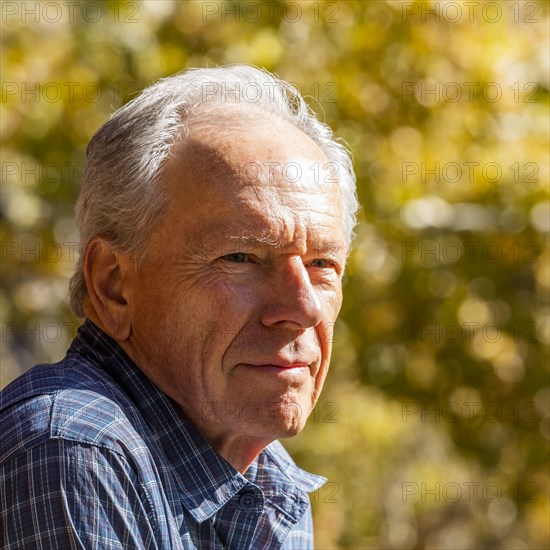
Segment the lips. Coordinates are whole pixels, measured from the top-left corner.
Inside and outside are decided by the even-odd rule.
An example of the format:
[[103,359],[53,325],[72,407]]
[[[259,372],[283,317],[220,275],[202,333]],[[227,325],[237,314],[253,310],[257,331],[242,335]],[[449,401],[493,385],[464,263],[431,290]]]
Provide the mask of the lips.
[[274,376],[281,379],[288,380],[303,380],[312,376],[312,374],[308,365],[304,363],[273,363],[251,364],[242,363],[237,365],[249,372],[259,376]]
[[273,367],[285,369],[309,368],[309,364],[304,362],[298,362],[294,363],[288,362],[270,362],[268,363],[245,363],[246,366],[254,367],[258,368]]
[[296,376],[310,375],[310,365],[304,362],[282,362],[253,363],[242,363],[238,365],[247,369],[260,373],[284,374]]

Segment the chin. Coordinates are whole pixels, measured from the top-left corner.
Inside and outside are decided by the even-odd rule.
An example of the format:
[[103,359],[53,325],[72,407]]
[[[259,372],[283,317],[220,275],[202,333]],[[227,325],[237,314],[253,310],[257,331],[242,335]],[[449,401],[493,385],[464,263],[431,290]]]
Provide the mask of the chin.
[[311,412],[312,408],[308,405],[301,404],[305,401],[307,404],[310,399],[294,395],[282,396],[278,395],[261,403],[252,401],[242,408],[242,413],[239,418],[241,429],[250,436],[272,441],[276,439],[293,437],[302,431]]
[[277,438],[285,438],[292,437],[301,432],[304,427],[309,414],[304,414],[300,407],[296,404],[282,404],[274,408],[273,413],[273,422],[272,426],[277,433]]

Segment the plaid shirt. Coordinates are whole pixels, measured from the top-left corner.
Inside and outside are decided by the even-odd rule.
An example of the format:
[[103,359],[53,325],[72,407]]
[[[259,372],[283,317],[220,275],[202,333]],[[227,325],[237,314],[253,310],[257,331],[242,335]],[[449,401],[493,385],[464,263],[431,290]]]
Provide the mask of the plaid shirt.
[[0,546],[5,550],[26,549],[95,549],[99,550],[124,549],[301,549],[313,548],[311,511],[307,494],[321,486],[325,479],[308,473],[297,467],[279,442],[272,443],[257,458],[244,475],[233,468],[207,444],[169,398],[155,387],[114,341],[86,320],[64,359],[55,365],[38,365],[8,386],[0,395]]

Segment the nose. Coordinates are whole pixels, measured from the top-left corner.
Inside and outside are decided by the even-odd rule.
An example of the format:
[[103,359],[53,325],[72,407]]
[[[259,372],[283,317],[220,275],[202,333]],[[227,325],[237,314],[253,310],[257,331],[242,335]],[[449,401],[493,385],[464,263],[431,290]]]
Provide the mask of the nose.
[[287,259],[274,270],[265,298],[265,304],[261,316],[261,323],[267,327],[277,327],[297,330],[313,327],[321,321],[322,313],[320,299],[312,283],[307,269],[298,255]]

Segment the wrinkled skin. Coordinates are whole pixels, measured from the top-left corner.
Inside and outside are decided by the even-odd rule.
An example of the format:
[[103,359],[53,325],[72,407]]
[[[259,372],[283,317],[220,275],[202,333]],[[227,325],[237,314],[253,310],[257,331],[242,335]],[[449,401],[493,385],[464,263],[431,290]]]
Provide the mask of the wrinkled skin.
[[263,448],[275,439],[299,433],[320,394],[329,367],[332,332],[342,302],[341,283],[347,251],[342,226],[342,204],[336,177],[319,147],[303,133],[279,119],[261,120],[239,114],[234,123],[213,133],[201,129],[174,147],[165,167],[164,180],[172,201],[147,245],[146,257],[136,270],[132,261],[112,252],[99,236],[88,246],[88,285],[99,280],[87,304],[90,318],[113,336],[147,376],[177,403],[207,441],[238,470],[244,471]]

